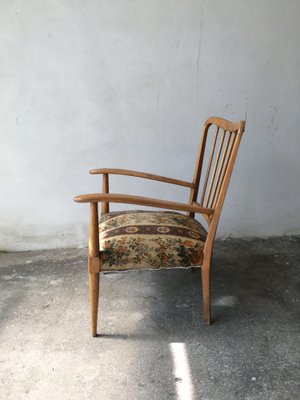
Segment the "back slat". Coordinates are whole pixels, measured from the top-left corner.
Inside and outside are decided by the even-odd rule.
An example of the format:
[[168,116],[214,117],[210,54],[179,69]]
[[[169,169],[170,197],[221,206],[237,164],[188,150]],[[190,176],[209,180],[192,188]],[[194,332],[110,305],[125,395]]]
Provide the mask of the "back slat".
[[226,169],[227,169],[228,161],[230,157],[233,146],[234,140],[233,134],[232,132],[228,132],[228,137],[226,143],[226,145],[223,151],[222,158],[219,169],[218,168],[218,173],[217,177],[215,181],[214,190],[211,199],[209,203],[211,206],[214,202],[215,198],[218,198],[218,196],[221,185],[219,185],[220,181],[220,178],[224,176]]
[[225,166],[222,170],[222,173],[220,174],[221,180],[220,178],[220,182],[218,182],[218,188],[216,192],[216,197],[215,195],[213,199],[212,197],[211,207],[214,207],[216,204],[218,200],[223,183],[228,166],[229,162],[232,152],[236,138],[236,134],[234,133],[231,134],[232,138],[232,139],[229,151],[226,159]]
[[205,208],[208,205],[211,193],[214,183],[215,176],[218,169],[219,162],[222,151],[223,146],[225,137],[226,135],[226,130],[223,130],[223,134],[222,137],[221,142],[219,145],[219,147],[216,160],[215,159],[215,163],[212,175],[210,179],[210,181],[209,188],[207,193],[208,194],[204,193],[204,198],[206,195],[205,204]]
[[217,129],[214,138],[213,144],[210,155],[208,166],[206,173],[205,180],[202,192],[201,201],[200,199],[200,204],[203,204],[204,199],[208,181],[210,173],[212,163],[215,149],[216,144],[218,136],[219,131],[219,127],[217,125]]

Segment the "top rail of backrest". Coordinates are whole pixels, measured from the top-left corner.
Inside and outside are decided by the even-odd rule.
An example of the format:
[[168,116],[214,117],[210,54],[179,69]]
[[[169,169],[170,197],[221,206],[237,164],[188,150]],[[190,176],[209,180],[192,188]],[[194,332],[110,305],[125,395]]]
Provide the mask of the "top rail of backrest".
[[218,117],[209,117],[205,122],[204,126],[207,128],[211,125],[215,124],[216,125],[220,128],[226,131],[231,132],[238,132],[241,134],[244,132],[246,121],[234,122],[229,121],[225,119]]

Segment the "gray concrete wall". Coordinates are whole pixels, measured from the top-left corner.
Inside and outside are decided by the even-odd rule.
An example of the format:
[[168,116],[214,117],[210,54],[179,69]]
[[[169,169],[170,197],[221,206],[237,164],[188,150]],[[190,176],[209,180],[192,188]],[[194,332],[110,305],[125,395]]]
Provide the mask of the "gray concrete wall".
[[[300,159],[299,107],[300,89],[300,2],[296,0],[237,1],[155,0],[150,2],[134,0],[118,1],[106,0],[8,1],[2,0],[0,18],[1,35],[0,44],[1,63],[0,118],[1,145],[0,172],[1,185],[0,204],[1,225],[0,244],[1,249],[19,250],[86,245],[88,206],[72,203],[74,194],[99,191],[100,179],[86,174],[90,168],[107,166],[137,169],[188,180],[192,177],[201,126],[206,116],[219,115],[234,120],[247,118],[247,127],[223,213],[218,235],[249,236],[276,235],[300,233],[300,194],[299,181]],[[188,197],[184,189],[122,177],[112,179],[112,190],[184,201]]]

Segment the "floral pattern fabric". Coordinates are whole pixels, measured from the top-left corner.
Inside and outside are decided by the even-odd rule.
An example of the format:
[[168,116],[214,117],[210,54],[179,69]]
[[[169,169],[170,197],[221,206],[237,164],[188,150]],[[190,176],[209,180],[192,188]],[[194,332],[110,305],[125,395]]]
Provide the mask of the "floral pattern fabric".
[[101,217],[99,228],[100,237],[101,267],[102,271],[116,270],[143,269],[156,268],[187,267],[195,265],[199,265],[202,255],[203,248],[207,233],[203,226],[196,220],[187,216],[175,212],[155,211],[142,211],[111,212]]

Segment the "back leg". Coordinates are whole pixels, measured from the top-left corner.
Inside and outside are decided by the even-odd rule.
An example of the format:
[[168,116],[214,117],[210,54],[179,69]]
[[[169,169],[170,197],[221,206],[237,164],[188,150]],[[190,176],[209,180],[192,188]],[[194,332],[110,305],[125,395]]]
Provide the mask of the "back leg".
[[210,293],[210,262],[203,262],[202,269],[201,267],[202,285],[203,306],[204,314],[204,320],[205,324],[210,325],[211,323],[211,314]]

